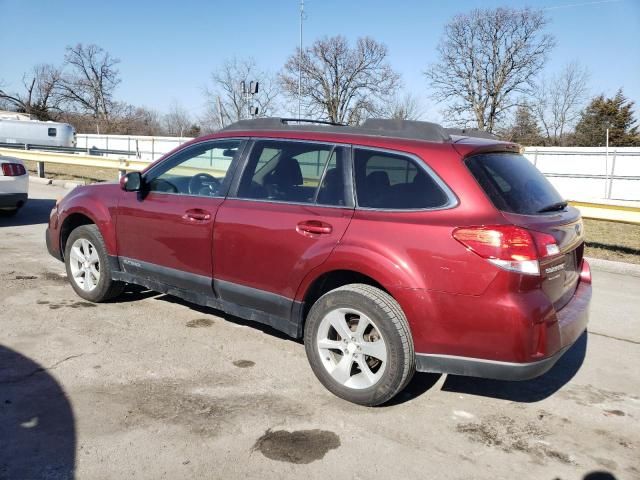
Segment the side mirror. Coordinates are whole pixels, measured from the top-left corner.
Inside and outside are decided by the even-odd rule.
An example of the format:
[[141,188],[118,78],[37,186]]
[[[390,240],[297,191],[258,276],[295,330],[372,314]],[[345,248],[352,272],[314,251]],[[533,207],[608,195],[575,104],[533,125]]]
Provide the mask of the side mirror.
[[121,178],[120,182],[121,188],[125,191],[133,192],[136,191],[140,191],[143,183],[142,177],[140,172],[130,172]]

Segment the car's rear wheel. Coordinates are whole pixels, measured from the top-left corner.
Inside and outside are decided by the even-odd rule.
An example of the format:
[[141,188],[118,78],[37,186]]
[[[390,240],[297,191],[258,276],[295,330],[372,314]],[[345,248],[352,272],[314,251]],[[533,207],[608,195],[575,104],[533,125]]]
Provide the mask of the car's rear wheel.
[[398,303],[387,293],[370,285],[350,284],[331,291],[324,295],[312,306],[307,319],[305,330],[305,346],[308,359],[314,372],[323,385],[335,395],[354,403],[370,406],[379,405],[391,399],[405,387],[415,372],[415,357],[412,340],[407,320]]
[[67,240],[65,251],[65,265],[68,278],[75,292],[81,297],[92,302],[101,302],[114,298],[122,293],[125,283],[112,280],[108,257],[104,241],[96,225],[82,225],[72,231]]

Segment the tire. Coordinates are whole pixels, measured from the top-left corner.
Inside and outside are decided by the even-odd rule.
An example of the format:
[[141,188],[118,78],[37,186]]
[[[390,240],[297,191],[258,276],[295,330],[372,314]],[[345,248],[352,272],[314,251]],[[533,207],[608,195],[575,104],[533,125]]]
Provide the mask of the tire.
[[335,395],[350,402],[367,406],[376,406],[388,401],[405,388],[415,372],[415,356],[412,338],[406,317],[393,297],[378,288],[363,284],[350,284],[331,291],[322,296],[312,307],[307,318],[304,337],[305,348],[310,365],[320,382]]
[[[95,224],[80,226],[73,230],[67,239],[64,258],[67,276],[71,285],[78,296],[91,302],[98,303],[110,300],[118,296],[123,292],[125,283],[113,280],[107,251],[103,238]],[[86,267],[86,264],[93,265],[93,269]],[[81,263],[81,259],[88,260]]]

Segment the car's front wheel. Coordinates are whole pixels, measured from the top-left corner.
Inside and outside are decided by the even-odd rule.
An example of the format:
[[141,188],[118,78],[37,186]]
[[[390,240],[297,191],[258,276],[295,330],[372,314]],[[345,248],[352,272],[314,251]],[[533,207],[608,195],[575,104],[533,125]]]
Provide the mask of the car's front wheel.
[[121,294],[124,288],[125,283],[112,280],[108,256],[102,235],[96,225],[83,225],[73,230],[67,240],[65,250],[65,265],[68,278],[75,292],[82,298],[92,302],[102,302],[113,298]]
[[322,296],[310,309],[305,328],[305,349],[313,371],[324,386],[337,396],[354,403],[370,406],[379,405],[391,399],[405,387],[415,372],[415,357],[412,340],[407,320],[398,303],[387,293],[377,288],[363,284],[350,284],[331,291]]

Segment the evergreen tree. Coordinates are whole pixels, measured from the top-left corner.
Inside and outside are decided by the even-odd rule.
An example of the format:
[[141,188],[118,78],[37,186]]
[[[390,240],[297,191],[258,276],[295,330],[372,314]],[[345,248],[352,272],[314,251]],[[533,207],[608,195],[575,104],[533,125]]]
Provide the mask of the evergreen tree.
[[541,131],[535,117],[532,112],[528,104],[524,104],[517,107],[513,124],[507,130],[503,136],[509,140],[520,144],[526,146],[542,145],[544,143],[542,138]]
[[634,102],[627,99],[620,88],[613,98],[605,98],[603,94],[593,98],[589,105],[585,108],[575,129],[575,146],[604,146],[606,141],[606,129],[609,128],[609,146],[640,146],[640,138],[633,110]]

